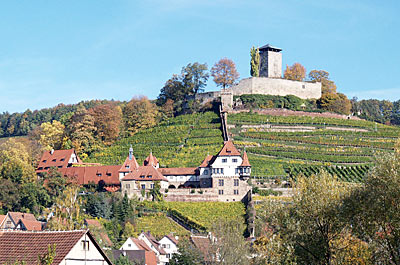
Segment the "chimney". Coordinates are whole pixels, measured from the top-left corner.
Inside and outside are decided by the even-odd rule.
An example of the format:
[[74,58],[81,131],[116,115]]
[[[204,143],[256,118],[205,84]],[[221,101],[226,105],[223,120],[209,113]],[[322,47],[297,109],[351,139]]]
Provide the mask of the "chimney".
[[51,153],[52,156],[54,152],[54,149],[51,149],[50,153]]

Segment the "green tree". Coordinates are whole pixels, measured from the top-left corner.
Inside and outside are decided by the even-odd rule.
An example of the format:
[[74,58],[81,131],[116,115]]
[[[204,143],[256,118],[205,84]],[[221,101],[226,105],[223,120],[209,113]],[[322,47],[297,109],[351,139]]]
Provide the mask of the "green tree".
[[259,77],[260,58],[259,49],[253,46],[251,49],[250,53],[251,57],[250,68],[250,73],[252,77]]
[[233,85],[234,85],[239,78],[239,73],[237,72],[235,63],[230,59],[226,58],[222,58],[213,66],[211,70],[211,74],[213,77],[216,84],[224,89]]
[[55,119],[52,123],[48,122],[46,122],[40,125],[42,134],[41,132],[39,143],[47,150],[56,149],[60,149],[62,145],[64,133],[65,126],[60,122],[56,120]]
[[161,188],[160,183],[159,181],[155,181],[153,187],[150,192],[150,194],[152,197],[152,201],[162,201],[163,199],[163,197],[160,190]]

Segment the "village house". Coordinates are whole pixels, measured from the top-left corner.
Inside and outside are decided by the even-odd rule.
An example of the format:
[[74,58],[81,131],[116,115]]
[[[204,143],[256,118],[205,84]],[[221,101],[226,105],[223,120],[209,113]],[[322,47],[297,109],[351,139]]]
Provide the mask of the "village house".
[[96,242],[88,230],[64,231],[34,231],[36,232],[4,230],[0,232],[0,264],[14,264],[15,261],[22,262],[27,265],[34,265],[38,264],[38,257],[47,255],[49,246],[55,246],[55,250],[56,254],[52,264],[68,265],[73,264],[77,265],[81,264],[104,265],[106,264],[111,265],[112,263]]
[[0,229],[12,229],[19,230],[38,231],[42,230],[43,225],[42,222],[37,221],[34,215],[29,213],[12,212],[8,212],[4,217],[0,216]]
[[178,240],[179,240],[178,236],[174,236],[173,234],[168,234],[158,241],[160,244],[162,249],[167,253],[167,257],[168,259],[172,258],[172,255],[178,253]]

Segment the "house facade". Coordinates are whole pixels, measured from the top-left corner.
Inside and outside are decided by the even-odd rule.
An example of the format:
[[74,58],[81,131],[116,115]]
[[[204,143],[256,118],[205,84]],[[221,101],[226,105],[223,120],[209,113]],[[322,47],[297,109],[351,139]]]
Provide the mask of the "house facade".
[[[131,147],[129,155],[122,168],[124,170],[120,176],[122,193],[127,194],[130,198],[135,196],[141,199],[148,199],[148,194],[154,186],[155,182],[159,182],[161,190],[165,197],[174,200],[193,201],[197,200],[222,201],[240,201],[248,192],[250,188],[247,182],[251,173],[251,166],[245,151],[242,155],[234,145],[232,141],[226,141],[220,151],[214,156],[208,155],[198,168],[159,168],[159,164],[157,158],[150,154],[143,163],[143,166],[139,166],[133,155],[133,150]],[[198,189],[197,198],[186,191],[189,189]]]
[[69,265],[83,265],[85,264],[100,265],[112,264],[109,259],[96,242],[88,230],[62,231],[37,231],[33,232],[23,231],[13,231],[5,230],[0,232],[0,264],[14,264],[15,261],[22,262],[27,265],[34,265],[38,264],[38,256],[42,256],[48,253],[48,246],[55,246],[56,254],[52,264]]

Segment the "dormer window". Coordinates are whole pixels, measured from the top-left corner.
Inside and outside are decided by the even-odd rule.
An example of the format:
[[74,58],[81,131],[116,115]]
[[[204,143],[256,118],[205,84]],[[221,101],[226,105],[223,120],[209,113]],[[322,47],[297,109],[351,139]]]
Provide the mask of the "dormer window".
[[142,175],[139,177],[144,179],[145,177],[146,176]]
[[109,173],[106,173],[107,176],[111,176],[112,174],[108,172]]
[[56,159],[53,159],[52,162],[56,162]]
[[101,176],[103,175],[100,173],[96,173],[96,175],[100,177]]
[[128,165],[126,165],[125,168],[129,169],[131,167]]
[[43,170],[43,167],[39,167],[38,170]]
[[148,178],[152,178],[152,175],[149,175]]
[[61,161],[65,161],[65,159],[63,158],[61,159],[59,160]]
[[48,161],[46,160],[41,161],[44,163],[45,163]]

